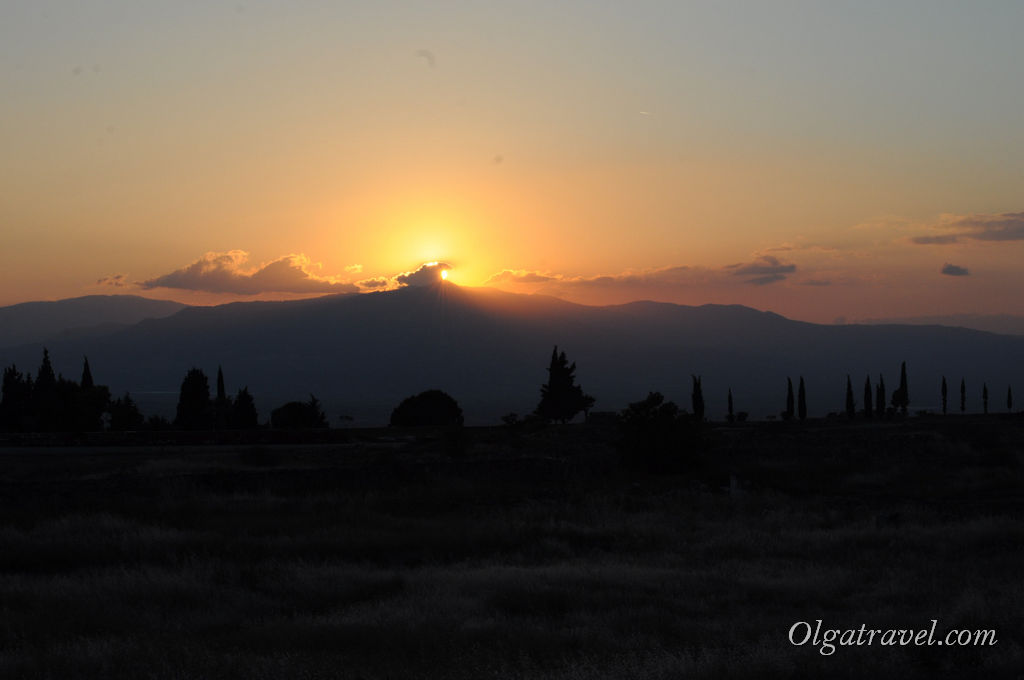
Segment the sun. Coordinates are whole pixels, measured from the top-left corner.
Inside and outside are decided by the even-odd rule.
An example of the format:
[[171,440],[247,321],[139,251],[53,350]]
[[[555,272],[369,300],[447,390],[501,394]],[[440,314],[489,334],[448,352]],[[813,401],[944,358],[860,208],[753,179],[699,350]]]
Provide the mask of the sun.
[[447,280],[449,275],[449,270],[445,269],[443,269],[440,275],[442,280]]

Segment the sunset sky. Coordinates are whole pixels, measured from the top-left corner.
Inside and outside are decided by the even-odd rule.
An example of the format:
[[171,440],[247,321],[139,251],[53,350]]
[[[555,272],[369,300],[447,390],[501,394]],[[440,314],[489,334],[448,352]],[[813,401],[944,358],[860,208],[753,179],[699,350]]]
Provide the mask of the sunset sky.
[[194,303],[373,290],[401,285],[396,277],[434,259],[451,264],[455,284],[544,293],[593,304],[652,299],[684,303],[740,303],[811,321],[961,312],[1024,313],[1024,2],[869,1],[845,2],[527,1],[219,2],[15,0],[5,3],[0,28],[0,226],[0,304],[100,293],[130,293]]

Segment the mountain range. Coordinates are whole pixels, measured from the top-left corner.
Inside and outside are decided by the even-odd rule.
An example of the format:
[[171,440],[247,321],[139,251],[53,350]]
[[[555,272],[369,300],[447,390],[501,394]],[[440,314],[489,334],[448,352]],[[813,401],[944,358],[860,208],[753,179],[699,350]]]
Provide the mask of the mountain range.
[[[536,406],[554,345],[577,364],[576,380],[596,399],[595,411],[615,411],[655,390],[688,409],[692,374],[701,376],[708,418],[724,418],[727,390],[732,388],[736,409],[757,418],[778,414],[785,406],[786,378],[805,377],[811,416],[843,411],[847,374],[851,377],[859,406],[866,376],[874,383],[883,373],[889,394],[897,386],[901,361],[907,361],[911,410],[938,410],[940,376],[949,379],[951,410],[958,410],[960,378],[968,385],[968,411],[981,410],[981,383],[988,382],[992,411],[1004,411],[1007,386],[1017,384],[1024,404],[1024,338],[936,325],[818,325],[736,305],[688,306],[650,302],[588,307],[545,296],[513,294],[486,288],[466,288],[443,282],[377,293],[337,295],[288,302],[246,302],[207,307],[186,307],[173,303],[148,305],[128,295],[102,304],[125,303],[121,316],[110,312],[99,321],[113,326],[84,325],[67,308],[96,303],[88,298],[51,303],[52,319],[31,328],[6,329],[4,338],[36,335],[0,350],[0,365],[36,372],[44,344],[49,350],[56,370],[77,380],[83,355],[88,356],[96,381],[110,386],[115,396],[129,390],[145,412],[173,416],[178,389],[189,367],[201,367],[212,380],[221,365],[229,392],[248,386],[263,417],[285,401],[318,396],[333,426],[343,414],[357,425],[380,425],[403,398],[427,389],[442,389],[458,399],[470,424],[496,423],[507,412],[527,414]],[[53,330],[62,323],[73,323],[74,333]]]

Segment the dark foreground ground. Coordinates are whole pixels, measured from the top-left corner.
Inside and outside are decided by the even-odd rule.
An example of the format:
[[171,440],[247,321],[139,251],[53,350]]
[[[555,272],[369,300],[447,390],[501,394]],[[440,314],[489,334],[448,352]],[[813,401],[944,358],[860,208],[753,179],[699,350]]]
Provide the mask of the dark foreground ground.
[[[1021,677],[1024,669],[1024,423],[1009,419],[933,420],[871,426],[758,424],[713,430],[708,448],[684,474],[654,475],[621,467],[613,445],[614,431],[579,426],[518,432],[470,429],[464,454],[453,458],[444,437],[354,437],[348,443],[203,447],[0,448],[0,678],[522,678]],[[995,629],[996,646],[840,646],[830,657],[787,640],[793,623],[818,619],[828,628],[923,629]]]

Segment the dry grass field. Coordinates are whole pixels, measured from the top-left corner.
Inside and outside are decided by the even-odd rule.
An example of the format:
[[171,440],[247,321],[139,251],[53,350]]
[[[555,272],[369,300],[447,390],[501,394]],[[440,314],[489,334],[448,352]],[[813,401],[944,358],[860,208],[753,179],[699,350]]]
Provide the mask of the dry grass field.
[[[1024,671],[1024,426],[1017,420],[956,422],[928,420],[874,426],[757,424],[712,430],[702,451],[681,451],[692,463],[682,474],[655,475],[621,465],[610,432],[579,426],[512,432],[501,429],[470,429],[464,452],[452,457],[442,437],[354,437],[349,443],[295,446],[0,448],[0,678],[21,678],[454,678],[667,679],[671,678],[966,677],[1018,678]],[[998,643],[987,647],[842,646],[828,657],[811,645],[791,646],[786,635],[794,622],[818,620],[833,628],[920,628],[995,629]]]

